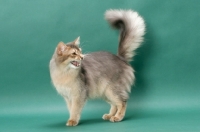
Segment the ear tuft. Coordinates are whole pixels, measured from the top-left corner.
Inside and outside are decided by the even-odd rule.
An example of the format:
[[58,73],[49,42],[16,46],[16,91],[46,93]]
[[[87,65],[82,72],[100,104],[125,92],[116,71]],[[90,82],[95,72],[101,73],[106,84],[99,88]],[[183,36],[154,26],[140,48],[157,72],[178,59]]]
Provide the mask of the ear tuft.
[[66,46],[64,43],[65,42],[59,42],[57,48],[57,53],[58,55],[62,55],[63,51],[65,50]]
[[74,45],[75,45],[79,46],[80,42],[80,36],[78,37],[74,40]]

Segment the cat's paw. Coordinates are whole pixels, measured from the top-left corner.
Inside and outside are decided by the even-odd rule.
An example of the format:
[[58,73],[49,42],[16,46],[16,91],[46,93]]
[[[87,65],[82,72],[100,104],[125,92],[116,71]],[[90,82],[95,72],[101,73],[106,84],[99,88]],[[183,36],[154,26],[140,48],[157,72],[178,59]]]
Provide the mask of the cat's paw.
[[112,116],[108,114],[104,114],[102,118],[105,120],[110,120],[110,119]]
[[73,120],[67,120],[69,121],[65,124],[68,126],[75,126],[79,123]]
[[115,116],[112,116],[110,119],[111,122],[118,122],[122,120],[122,119],[119,118]]

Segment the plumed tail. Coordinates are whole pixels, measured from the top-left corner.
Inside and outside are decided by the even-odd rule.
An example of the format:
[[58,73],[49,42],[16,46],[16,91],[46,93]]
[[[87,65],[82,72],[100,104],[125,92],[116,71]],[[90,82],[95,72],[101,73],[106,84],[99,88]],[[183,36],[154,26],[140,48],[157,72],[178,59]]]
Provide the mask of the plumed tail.
[[105,14],[105,19],[108,21],[111,26],[115,28],[120,30],[119,44],[118,51],[118,56],[122,57],[127,61],[131,61],[135,53],[134,51],[140,46],[143,40],[143,36],[145,33],[145,24],[143,19],[138,13],[131,10],[107,10]]

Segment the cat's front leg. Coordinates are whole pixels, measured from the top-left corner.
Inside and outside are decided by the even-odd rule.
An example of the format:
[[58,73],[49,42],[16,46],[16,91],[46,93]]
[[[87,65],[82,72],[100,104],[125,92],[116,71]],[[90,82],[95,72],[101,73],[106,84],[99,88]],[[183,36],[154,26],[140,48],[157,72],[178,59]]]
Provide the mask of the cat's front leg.
[[79,97],[72,98],[71,102],[70,113],[70,117],[67,123],[65,124],[68,126],[74,126],[78,125],[80,118],[82,109],[85,103],[85,99],[82,99],[81,96]]
[[66,102],[69,113],[70,115],[71,107],[71,101],[66,97],[64,97],[64,98]]

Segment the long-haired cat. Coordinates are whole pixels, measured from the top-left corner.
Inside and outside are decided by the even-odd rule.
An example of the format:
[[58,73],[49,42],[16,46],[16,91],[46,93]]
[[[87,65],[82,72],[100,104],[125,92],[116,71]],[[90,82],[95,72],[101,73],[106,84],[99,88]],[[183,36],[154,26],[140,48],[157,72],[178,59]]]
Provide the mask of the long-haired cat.
[[110,104],[111,108],[108,114],[104,114],[102,118],[105,120],[109,120],[112,122],[119,122],[124,118],[127,104],[127,101],[129,97],[129,93],[131,90],[131,86],[134,82],[135,78],[133,69],[129,63],[134,55],[134,51],[140,46],[143,40],[143,36],[145,32],[145,24],[143,19],[138,13],[131,10],[108,10],[105,14],[105,19],[109,22],[111,26],[120,30],[119,44],[118,49],[118,54],[116,55],[112,54],[108,52],[94,52],[89,54],[83,55],[79,47],[80,41],[79,37],[72,42],[66,43],[60,42],[57,46],[50,62],[50,73],[52,81],[55,87],[59,94],[63,96],[67,104],[70,116],[70,117],[66,124],[68,126],[76,126],[79,122],[81,111],[85,103],[88,98],[102,98]]

